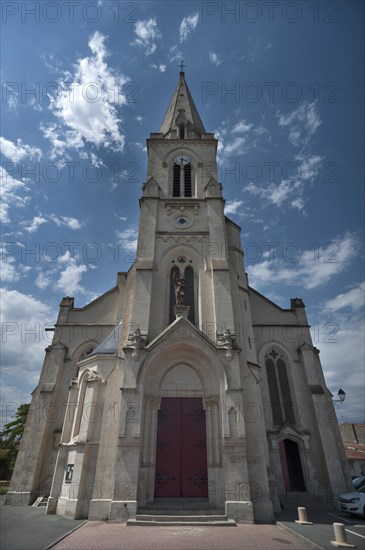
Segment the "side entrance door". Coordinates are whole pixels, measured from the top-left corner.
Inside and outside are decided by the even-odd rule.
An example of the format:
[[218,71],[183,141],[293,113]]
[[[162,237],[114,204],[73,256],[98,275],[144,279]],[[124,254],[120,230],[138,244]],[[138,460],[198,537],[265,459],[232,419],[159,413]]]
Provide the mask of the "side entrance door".
[[201,398],[161,398],[161,405],[158,415],[156,459],[155,497],[186,498],[208,498],[206,427],[205,413]]
[[297,443],[289,439],[285,439],[279,443],[279,448],[282,471],[286,491],[295,491],[304,492],[306,491],[300,455]]

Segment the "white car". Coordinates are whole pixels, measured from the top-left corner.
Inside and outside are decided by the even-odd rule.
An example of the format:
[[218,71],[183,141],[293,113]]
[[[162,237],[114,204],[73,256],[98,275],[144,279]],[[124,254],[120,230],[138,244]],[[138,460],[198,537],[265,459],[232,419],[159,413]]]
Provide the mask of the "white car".
[[356,515],[360,514],[365,516],[365,486],[357,490],[352,492],[340,495],[339,500],[339,507],[341,511]]
[[357,490],[364,486],[365,486],[365,476],[360,476],[353,479],[352,478],[352,483],[355,490]]

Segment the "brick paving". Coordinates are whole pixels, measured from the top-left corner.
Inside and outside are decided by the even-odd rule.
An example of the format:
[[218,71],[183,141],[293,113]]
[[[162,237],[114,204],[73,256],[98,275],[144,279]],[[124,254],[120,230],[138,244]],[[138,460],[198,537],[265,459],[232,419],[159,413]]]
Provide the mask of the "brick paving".
[[173,527],[166,526],[128,527],[123,524],[110,524],[103,522],[88,522],[54,546],[51,550],[239,550],[243,549],[266,550],[313,550],[314,546],[309,542],[295,537],[274,525],[239,525],[235,527],[221,527],[185,526]]

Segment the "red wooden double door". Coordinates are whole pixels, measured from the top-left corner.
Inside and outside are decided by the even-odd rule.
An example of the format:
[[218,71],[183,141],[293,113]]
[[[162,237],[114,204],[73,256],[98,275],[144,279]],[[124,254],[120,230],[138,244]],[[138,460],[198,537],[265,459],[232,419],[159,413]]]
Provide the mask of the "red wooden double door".
[[158,415],[156,459],[155,497],[190,498],[208,498],[208,492],[206,433],[206,420],[201,398],[161,398],[161,405]]

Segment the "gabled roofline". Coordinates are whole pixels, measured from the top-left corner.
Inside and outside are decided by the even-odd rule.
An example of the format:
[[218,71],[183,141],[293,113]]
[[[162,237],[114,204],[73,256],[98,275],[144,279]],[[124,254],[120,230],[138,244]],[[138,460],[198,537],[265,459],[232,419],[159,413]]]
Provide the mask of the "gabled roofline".
[[271,300],[250,286],[248,286],[249,293],[250,292],[252,292],[256,294],[265,301],[276,308],[282,312],[294,312],[294,310],[290,308],[282,308],[275,303]]
[[206,344],[210,346],[213,351],[216,351],[216,346],[204,333],[188,320],[181,317],[176,319],[146,346],[146,349],[149,351],[155,348],[159,343],[162,340],[170,333],[174,331],[178,324],[182,324],[186,325],[191,331],[195,332],[198,336],[204,340]]
[[116,284],[115,286],[105,292],[90,302],[88,302],[85,306],[81,307],[75,307],[70,311],[82,311],[87,308],[91,305],[97,302],[107,295],[118,289],[118,286]]

